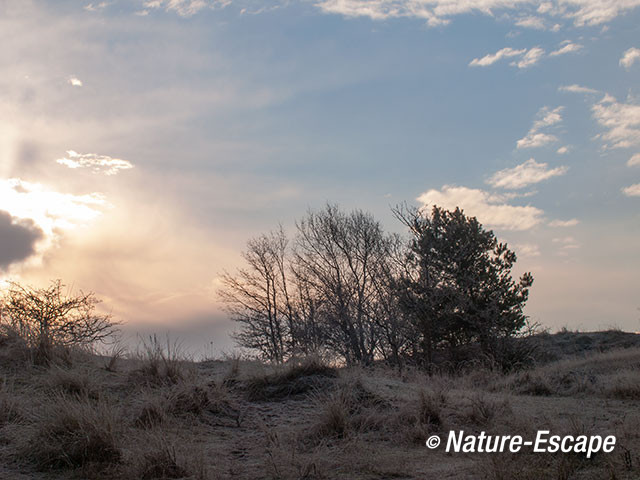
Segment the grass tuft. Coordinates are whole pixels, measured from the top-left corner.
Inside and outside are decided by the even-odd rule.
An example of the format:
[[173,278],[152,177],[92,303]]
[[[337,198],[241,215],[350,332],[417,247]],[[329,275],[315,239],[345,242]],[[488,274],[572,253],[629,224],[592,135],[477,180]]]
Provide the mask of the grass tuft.
[[91,403],[85,400],[70,399],[69,397],[56,396],[51,404],[41,409],[36,415],[31,426],[31,432],[21,450],[22,457],[30,461],[40,470],[74,469],[92,466],[99,468],[119,463],[121,455],[117,433],[120,418],[117,412],[105,403]]
[[246,389],[249,400],[254,401],[275,401],[294,396],[306,394],[321,389],[330,387],[333,379],[337,377],[337,371],[315,358],[309,358],[297,363],[288,364],[282,371],[267,375],[252,378],[246,382]]

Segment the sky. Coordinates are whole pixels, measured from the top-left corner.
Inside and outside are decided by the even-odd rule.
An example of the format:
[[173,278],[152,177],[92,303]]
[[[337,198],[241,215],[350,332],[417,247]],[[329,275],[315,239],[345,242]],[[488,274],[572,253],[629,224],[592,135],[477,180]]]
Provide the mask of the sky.
[[0,278],[40,286],[60,277],[69,287],[95,292],[105,308],[130,329],[165,328],[221,349],[232,348],[228,333],[233,329],[216,296],[221,272],[239,267],[246,240],[281,224],[290,229],[308,210],[329,202],[374,213],[388,231],[402,232],[390,209],[397,204],[458,206],[491,229],[519,255],[515,275],[531,270],[535,280],[525,313],[546,327],[588,330],[611,328],[640,332],[640,0],[169,0],[57,1],[0,0],[0,255]]

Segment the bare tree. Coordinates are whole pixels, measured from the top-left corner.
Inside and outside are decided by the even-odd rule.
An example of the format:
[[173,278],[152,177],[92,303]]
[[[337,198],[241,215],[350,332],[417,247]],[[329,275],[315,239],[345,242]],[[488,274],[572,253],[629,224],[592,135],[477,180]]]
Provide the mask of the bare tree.
[[246,268],[238,269],[234,275],[225,272],[222,276],[224,287],[219,293],[227,308],[237,322],[241,323],[241,330],[234,335],[241,346],[258,350],[264,358],[279,363],[283,362],[297,348],[295,335],[297,312],[294,306],[294,294],[291,290],[287,259],[288,241],[282,227],[278,230],[258,237],[249,241],[246,250],[242,255],[247,264]]
[[389,238],[389,253],[386,259],[378,264],[377,273],[372,277],[376,291],[375,315],[373,317],[376,322],[379,334],[379,340],[378,349],[379,355],[389,363],[402,368],[405,357],[415,350],[415,343],[416,335],[408,317],[403,310],[398,293],[400,280],[404,271],[406,254],[405,246],[400,236],[392,234]]
[[224,288],[219,292],[233,318],[242,325],[235,336],[240,345],[256,350],[265,358],[279,363],[295,355],[321,352],[342,358],[347,363],[369,363],[379,356],[398,362],[406,344],[401,326],[404,318],[391,291],[396,270],[390,258],[400,258],[395,250],[402,244],[397,237],[386,235],[379,224],[371,215],[358,211],[347,214],[328,204],[322,211],[310,211],[298,224],[292,251],[288,248],[288,241],[282,229],[249,241],[243,256],[247,265],[233,274],[226,273],[222,276]]
[[30,348],[35,348],[47,358],[52,347],[86,346],[105,339],[114,333],[116,326],[110,315],[96,313],[96,307],[100,302],[93,293],[80,292],[76,294],[69,292],[64,294],[62,280],[55,280],[46,288],[26,287],[14,282],[10,284],[0,303],[1,322],[15,330]]
[[334,205],[327,205],[322,211],[309,211],[306,217],[296,224],[298,233],[295,246],[294,270],[298,276],[305,279],[314,291],[315,298],[319,299],[316,312],[323,332],[323,341],[330,350],[343,357],[347,363],[371,363],[380,342],[377,317],[382,286],[376,280],[388,258],[390,241],[378,222],[370,215],[358,210],[346,214]]

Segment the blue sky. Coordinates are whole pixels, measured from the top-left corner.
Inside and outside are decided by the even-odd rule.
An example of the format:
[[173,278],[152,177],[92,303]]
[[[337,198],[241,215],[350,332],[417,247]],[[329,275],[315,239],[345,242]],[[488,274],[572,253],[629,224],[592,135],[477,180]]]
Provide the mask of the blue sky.
[[546,326],[588,329],[614,327],[640,331],[640,13],[640,1],[366,0],[269,1],[209,0],[17,1],[0,2],[0,60],[4,67],[0,87],[0,230],[5,239],[0,247],[1,276],[36,284],[55,278],[96,292],[119,319],[138,325],[168,325],[185,330],[215,323],[214,336],[230,330],[215,295],[219,272],[237,267],[246,240],[281,223],[290,226],[309,209],[329,201],[373,212],[389,230],[400,231],[389,210],[399,202],[460,206],[488,226],[519,253],[518,272],[531,270],[536,280],[526,313]]

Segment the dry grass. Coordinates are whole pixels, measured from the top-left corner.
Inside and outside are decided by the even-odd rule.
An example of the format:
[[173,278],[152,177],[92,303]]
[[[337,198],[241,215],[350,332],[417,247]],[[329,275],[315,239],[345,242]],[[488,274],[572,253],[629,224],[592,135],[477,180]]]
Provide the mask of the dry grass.
[[20,457],[32,463],[40,470],[46,471],[60,469],[97,469],[119,463],[121,456],[118,434],[122,416],[112,407],[103,403],[91,403],[86,400],[77,400],[61,396],[53,396],[51,404],[43,406],[30,418],[27,434],[18,450]]
[[[10,357],[16,346],[15,339],[0,338],[0,478],[31,478],[117,480],[179,478],[197,480],[267,479],[271,480],[332,479],[367,480],[428,478],[593,480],[611,478],[629,480],[640,478],[640,420],[639,393],[640,349],[607,352],[567,359],[508,375],[480,368],[460,374],[426,375],[416,368],[399,372],[381,367],[370,369],[335,369],[313,358],[279,367],[270,367],[236,358],[193,363],[157,340],[133,358],[118,358],[118,368],[106,368],[104,357],[72,356],[72,363],[33,367],[25,356]],[[543,427],[557,434],[615,434],[619,443],[614,452],[587,459],[580,455],[519,453],[489,455],[445,454],[443,450],[427,451],[423,441],[434,433],[442,437],[452,430],[523,435],[531,439]]]
[[385,399],[377,395],[364,385],[360,378],[348,378],[340,383],[337,389],[331,392],[317,395],[315,402],[315,409],[317,413],[315,421],[308,433],[308,438],[317,443],[331,439],[342,439],[368,432],[381,430],[386,420],[382,413],[389,407]]
[[335,369],[326,365],[314,356],[299,362],[289,364],[280,370],[272,374],[253,377],[246,382],[246,392],[250,401],[268,401],[279,400],[316,391],[322,389],[330,387],[333,379],[337,377],[337,373]]
[[175,384],[184,380],[193,373],[193,362],[190,362],[183,353],[179,342],[173,341],[167,336],[165,342],[161,342],[155,334],[147,339],[141,339],[140,347],[134,356],[138,363],[138,367],[131,373],[134,381],[141,382],[151,385]]
[[165,438],[156,438],[152,437],[147,439],[147,445],[140,455],[135,457],[124,472],[125,478],[134,478],[140,480],[163,480],[178,479],[201,480],[213,480],[214,477],[209,474],[202,457],[196,454],[179,451],[175,445],[169,444]]
[[638,398],[640,379],[640,349],[629,349],[596,354],[589,354],[585,356],[563,360],[501,378],[493,382],[493,388],[497,390],[507,390],[526,395],[553,396],[598,396],[607,398],[628,399]]

